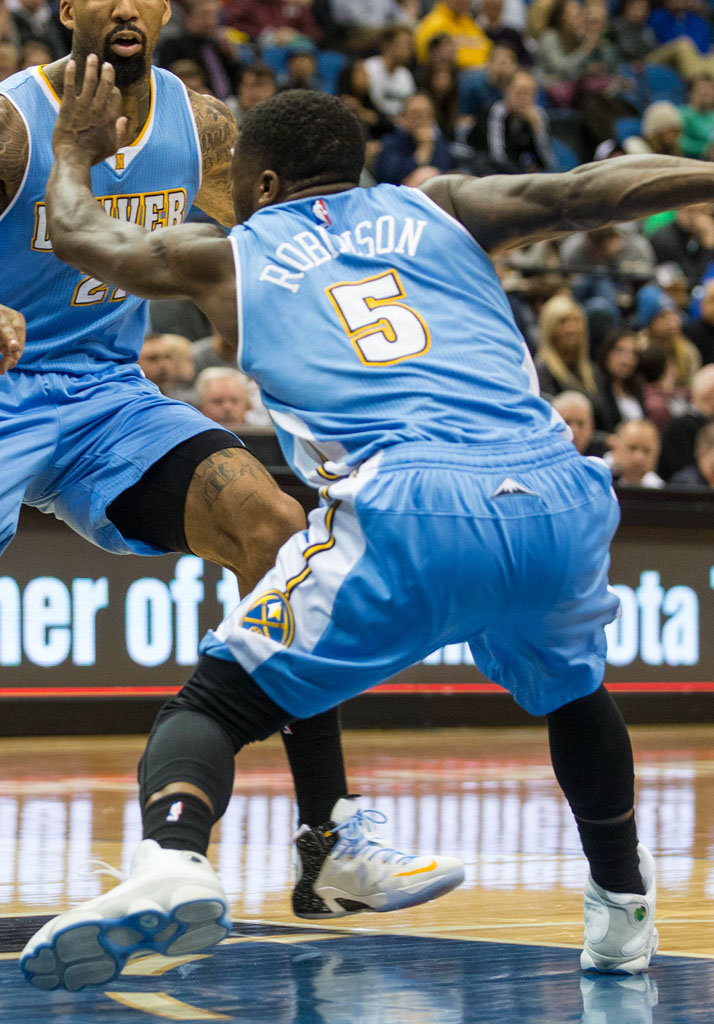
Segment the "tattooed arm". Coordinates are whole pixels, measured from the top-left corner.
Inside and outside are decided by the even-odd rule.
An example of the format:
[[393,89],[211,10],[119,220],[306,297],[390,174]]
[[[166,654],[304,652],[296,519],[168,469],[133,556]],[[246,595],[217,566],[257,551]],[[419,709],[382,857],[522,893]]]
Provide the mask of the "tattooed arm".
[[426,181],[422,190],[441,207],[461,222],[486,251],[491,253],[536,241],[556,238],[571,232],[594,229],[612,223],[635,220],[658,212],[688,205],[714,201],[714,172],[712,162],[653,154],[638,156],[624,156],[579,166],[568,173],[496,175],[478,178],[462,175],[442,175]]
[[237,125],[231,113],[223,103],[211,96],[189,92],[190,99],[197,126],[203,158],[203,176],[201,188],[194,201],[198,207],[225,227],[231,227],[236,223],[231,196],[231,152],[237,137]]
[[29,141],[23,119],[10,101],[6,98],[0,96],[0,215],[5,211],[19,189],[24,175],[29,154]]

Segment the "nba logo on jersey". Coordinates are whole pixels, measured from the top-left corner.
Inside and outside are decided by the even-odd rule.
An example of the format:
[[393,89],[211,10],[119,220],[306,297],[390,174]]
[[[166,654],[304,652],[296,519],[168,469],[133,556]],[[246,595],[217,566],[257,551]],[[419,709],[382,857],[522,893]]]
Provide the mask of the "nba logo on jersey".
[[317,199],[313,205],[312,212],[315,219],[331,228],[332,223],[326,203],[323,199]]

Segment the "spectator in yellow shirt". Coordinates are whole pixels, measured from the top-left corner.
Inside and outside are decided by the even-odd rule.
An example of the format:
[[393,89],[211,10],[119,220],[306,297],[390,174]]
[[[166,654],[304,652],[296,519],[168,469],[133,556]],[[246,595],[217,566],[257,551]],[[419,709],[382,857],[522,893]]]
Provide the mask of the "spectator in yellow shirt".
[[415,31],[415,42],[416,54],[419,62],[424,64],[428,62],[428,44],[433,37],[440,34],[447,34],[454,40],[457,50],[457,64],[459,68],[476,68],[484,66],[487,62],[491,47],[491,43],[484,31],[470,15],[470,0],[437,0],[432,10],[419,22]]

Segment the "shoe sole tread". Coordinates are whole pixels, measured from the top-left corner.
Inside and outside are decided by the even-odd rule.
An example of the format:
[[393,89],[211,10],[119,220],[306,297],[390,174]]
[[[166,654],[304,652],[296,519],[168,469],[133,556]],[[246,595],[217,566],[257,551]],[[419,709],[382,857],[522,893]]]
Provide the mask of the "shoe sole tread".
[[72,924],[57,933],[23,957],[20,966],[27,980],[36,987],[48,990],[59,988],[76,991],[86,986],[106,983],[117,977],[130,957],[137,952],[153,952],[169,956],[193,952],[215,945],[231,931],[227,905],[217,897],[191,901],[178,905],[168,912],[151,909],[119,917]]

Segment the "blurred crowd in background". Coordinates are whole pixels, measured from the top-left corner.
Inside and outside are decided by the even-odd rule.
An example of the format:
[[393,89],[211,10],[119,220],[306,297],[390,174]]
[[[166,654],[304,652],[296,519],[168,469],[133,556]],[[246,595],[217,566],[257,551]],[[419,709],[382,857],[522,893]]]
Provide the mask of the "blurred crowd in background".
[[[456,171],[474,175],[561,172],[590,161],[650,152],[714,161],[714,1],[692,0],[473,0],[172,0],[173,17],[163,31],[155,59],[194,90],[215,95],[227,104],[238,121],[254,106],[279,90],[310,87],[339,95],[363,124],[368,159],[362,184],[387,183],[417,186],[434,175]],[[714,489],[714,209],[700,205],[509,252],[497,258],[497,268],[518,325],[535,360],[542,391],[569,424],[580,452],[606,457],[618,486]],[[254,384],[235,369],[235,359],[196,308],[185,302],[152,303],[151,328],[140,360],[145,373],[166,393],[193,403],[217,422],[250,431],[270,428]],[[0,80],[27,66],[47,63],[69,52],[70,38],[58,18],[58,0],[0,0]]]

